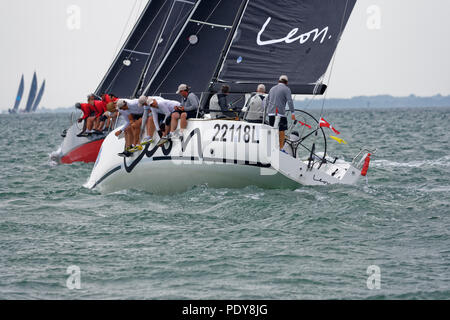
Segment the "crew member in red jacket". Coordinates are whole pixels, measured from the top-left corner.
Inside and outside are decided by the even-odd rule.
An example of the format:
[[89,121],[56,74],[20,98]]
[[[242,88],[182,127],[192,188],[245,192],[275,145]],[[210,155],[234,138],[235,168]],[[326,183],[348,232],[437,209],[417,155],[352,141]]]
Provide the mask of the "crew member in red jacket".
[[[102,97],[103,106],[105,110],[105,111],[99,119],[99,123],[97,127],[96,126],[96,131],[99,133],[110,128],[112,123],[114,123],[115,120],[117,116],[117,112],[112,112],[109,110],[115,110],[115,104],[118,99],[118,98],[111,94],[103,94]],[[106,123],[106,128],[105,125],[105,121]]]
[[92,94],[88,96],[88,103],[92,105],[94,107],[95,111],[94,129],[94,133],[98,133],[102,134],[102,131],[103,127],[101,130],[97,130],[99,129],[101,120],[100,119],[104,114],[107,110],[106,107],[106,103],[102,101],[96,99],[95,95]]
[[87,103],[77,103],[75,107],[83,112],[83,116],[82,117],[78,119],[78,123],[80,123],[84,121],[83,129],[77,136],[79,137],[88,135],[86,132],[87,129],[90,133],[92,130],[95,118],[96,111],[95,109],[91,104]]

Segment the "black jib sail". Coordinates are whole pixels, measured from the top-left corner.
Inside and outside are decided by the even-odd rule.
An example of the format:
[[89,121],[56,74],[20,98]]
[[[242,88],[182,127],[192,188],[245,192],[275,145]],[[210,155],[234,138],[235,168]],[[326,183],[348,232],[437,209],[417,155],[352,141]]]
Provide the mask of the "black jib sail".
[[34,72],[33,78],[29,94],[25,110],[27,113],[31,112],[33,103],[35,99],[37,90],[37,79],[36,72]]
[[235,91],[240,91],[240,87],[247,89],[248,84],[275,84],[282,73],[288,75],[291,89],[296,93],[314,93],[309,91],[318,88],[307,84],[317,84],[326,72],[346,24],[357,0],[275,0],[271,1],[259,0],[250,0],[235,35],[231,46],[215,82],[228,82]]
[[35,112],[37,109],[40,103],[42,98],[45,91],[45,89],[46,81],[44,80],[42,84],[38,94],[35,101],[34,101],[32,109],[32,112]]
[[124,97],[135,97],[139,95],[152,75],[154,71],[180,31],[191,12],[195,7],[197,0],[150,0],[130,35],[96,91],[97,96],[103,93],[113,93],[117,96]]
[[168,98],[176,98],[175,91],[181,82],[189,84],[194,92],[202,93],[208,88],[221,56],[225,52],[233,31],[246,4],[246,0],[204,0],[199,2],[197,7],[169,51],[156,71],[145,91],[149,95],[162,95]]
[[24,75],[22,75],[18,91],[13,109],[9,111],[11,112],[9,113],[17,113],[17,112],[19,108],[20,102],[21,102],[24,90]]

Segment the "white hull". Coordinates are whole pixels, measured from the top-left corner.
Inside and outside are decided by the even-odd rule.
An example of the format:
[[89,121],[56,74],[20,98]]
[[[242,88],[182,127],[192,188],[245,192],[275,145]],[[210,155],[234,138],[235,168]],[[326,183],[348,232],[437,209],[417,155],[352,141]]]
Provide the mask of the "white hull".
[[197,185],[205,185],[216,188],[240,188],[252,185],[264,188],[287,188],[294,189],[302,185],[355,184],[361,176],[360,171],[348,163],[326,164],[319,167],[318,163],[312,168],[308,168],[308,163],[279,151],[278,131],[266,125],[234,121],[197,119],[189,121],[188,127],[185,131],[183,142],[176,140],[159,148],[154,144],[147,146],[143,151],[135,153],[131,158],[123,159],[117,155],[124,150],[124,139],[118,139],[113,132],[105,139],[90,178],[85,186],[106,193],[127,189],[137,189],[157,193],[169,193],[183,191]]

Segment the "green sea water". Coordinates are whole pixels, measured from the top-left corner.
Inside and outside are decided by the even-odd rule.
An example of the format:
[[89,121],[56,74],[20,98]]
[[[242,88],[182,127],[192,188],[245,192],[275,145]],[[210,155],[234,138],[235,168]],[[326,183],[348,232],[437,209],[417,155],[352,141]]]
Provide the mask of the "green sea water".
[[[198,186],[184,193],[160,196],[133,190],[104,195],[82,188],[94,164],[76,164],[68,166],[54,166],[49,161],[49,154],[61,144],[60,134],[70,123],[66,114],[0,115],[1,166],[0,195],[0,299],[450,299],[450,108],[416,108],[411,109],[360,109],[327,111],[325,118],[342,132],[342,136],[349,144],[345,146],[332,142],[332,153],[350,160],[363,145],[379,148],[370,168],[368,179],[356,186],[300,187],[296,190],[265,190],[250,186],[244,189],[214,189]],[[80,290],[67,288],[68,266],[77,266],[80,270]],[[371,290],[367,287],[368,267],[376,265],[380,270],[380,288]]]

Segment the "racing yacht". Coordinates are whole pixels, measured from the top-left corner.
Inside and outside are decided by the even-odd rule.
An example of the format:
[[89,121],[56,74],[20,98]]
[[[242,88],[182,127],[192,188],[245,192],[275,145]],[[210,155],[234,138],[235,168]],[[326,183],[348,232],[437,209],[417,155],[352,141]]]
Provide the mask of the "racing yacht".
[[[323,95],[327,89],[324,78],[356,0],[337,0],[265,1],[261,0],[205,1],[190,1],[192,7],[175,40],[160,58],[158,66],[146,65],[139,83],[146,88],[137,92],[176,100],[175,89],[181,83],[188,83],[200,98],[200,106],[197,119],[189,119],[187,128],[179,138],[171,140],[160,146],[156,142],[127,158],[121,158],[118,154],[124,150],[124,139],[116,137],[115,131],[109,134],[103,143],[90,177],[85,187],[103,192],[112,192],[124,189],[139,189],[157,193],[168,193],[186,190],[194,186],[203,184],[212,187],[241,187],[252,185],[268,188],[296,188],[300,185],[356,184],[367,173],[372,152],[364,147],[351,163],[328,155],[329,125],[322,117],[318,118],[303,110],[295,110],[297,121],[290,123],[285,147],[280,150],[278,129],[267,125],[265,110],[261,123],[247,122],[237,110],[248,103],[250,95],[258,84],[265,84],[266,88],[273,87],[280,74],[289,75],[289,86],[294,95]],[[231,88],[230,99],[235,99],[236,117],[215,118],[207,111],[211,98],[225,84]],[[124,49],[115,62],[133,66],[131,59],[124,59]],[[114,78],[119,67],[113,65],[105,79]],[[160,137],[156,133],[153,140],[158,141]],[[161,38],[165,31],[164,27],[160,32]]]

